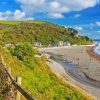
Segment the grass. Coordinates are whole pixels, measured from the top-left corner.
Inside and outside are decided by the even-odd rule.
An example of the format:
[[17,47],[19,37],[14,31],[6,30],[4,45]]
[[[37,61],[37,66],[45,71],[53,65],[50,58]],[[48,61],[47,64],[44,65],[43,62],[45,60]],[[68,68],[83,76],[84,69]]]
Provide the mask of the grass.
[[4,57],[5,63],[6,61],[7,66],[12,68],[12,74],[15,78],[17,76],[21,76],[22,78],[22,86],[26,88],[27,90],[31,92],[33,96],[37,98],[39,100],[93,100],[88,96],[84,95],[79,91],[66,83],[60,78],[53,73],[49,68],[41,59],[37,58],[32,58],[31,62],[30,62],[32,65],[31,69],[30,67],[29,67],[24,63],[16,58],[17,57],[12,56],[7,48],[3,48],[2,52]]
[[37,20],[27,20],[23,22],[32,23],[41,24],[45,23],[45,21]]
[[78,32],[78,31],[74,29],[70,28],[72,29],[68,28],[69,29],[62,27],[64,26],[61,26],[54,24],[39,20],[28,20],[24,21],[26,20],[20,21],[12,21],[0,20],[0,44],[14,43],[25,42],[29,42],[33,44],[37,41],[41,43],[43,47],[44,46],[50,46],[50,45],[52,46],[57,45],[58,42],[61,41],[67,42],[68,40],[73,46],[73,44],[77,44],[81,45],[86,44],[91,44],[93,43],[92,40],[87,37],[81,36],[79,35],[77,38]]
[[1,96],[0,95],[0,100],[3,100]]
[[23,22],[30,23],[34,23],[39,24],[46,23],[44,21],[36,20],[31,20],[19,21],[7,20],[0,20],[0,23],[3,24],[16,25],[21,24]]
[[2,24],[5,24],[16,25],[21,23],[23,21],[16,21],[4,20],[0,20],[1,25]]

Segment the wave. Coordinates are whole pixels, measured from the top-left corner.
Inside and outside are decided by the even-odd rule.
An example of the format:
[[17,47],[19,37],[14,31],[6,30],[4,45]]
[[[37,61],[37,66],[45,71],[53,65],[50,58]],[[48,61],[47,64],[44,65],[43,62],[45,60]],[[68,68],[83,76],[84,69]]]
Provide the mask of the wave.
[[95,45],[94,52],[99,55],[100,55],[100,43],[98,44],[97,45],[96,47]]

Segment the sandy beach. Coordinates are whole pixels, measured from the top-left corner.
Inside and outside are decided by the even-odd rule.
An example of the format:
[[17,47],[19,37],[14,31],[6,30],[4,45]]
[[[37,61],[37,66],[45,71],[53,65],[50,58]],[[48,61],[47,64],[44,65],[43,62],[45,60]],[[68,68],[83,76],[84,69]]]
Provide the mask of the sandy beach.
[[89,77],[92,79],[100,82],[100,61],[99,61],[92,57],[88,55],[87,51],[86,50],[87,47],[83,46],[75,46],[73,47],[66,48],[52,49],[47,49],[46,52],[49,52],[54,54],[63,56],[66,60],[67,58],[67,61],[72,63],[74,64],[78,64],[77,70],[78,74],[84,76],[83,72],[84,73]]
[[[85,78],[89,78],[89,79],[99,83],[100,81],[100,61],[99,61],[92,56],[94,55],[90,56],[87,52],[87,46],[74,46],[72,47],[63,48],[49,49],[43,49],[43,51],[48,52],[53,54],[62,56],[64,58],[62,59],[67,59],[67,61],[72,63],[73,64],[77,64],[76,71],[78,75]],[[80,84],[78,81],[77,85],[78,83],[82,88],[90,93],[95,96],[96,96],[96,99],[99,100],[100,96],[100,88],[96,88],[91,86],[86,86],[88,85]],[[68,77],[68,76],[67,74],[66,76],[64,71],[63,71],[61,72],[61,68],[60,70],[58,66],[58,68],[60,73],[57,73],[61,75],[64,72],[64,77],[65,76]],[[53,68],[54,66],[53,70],[55,68],[55,64],[52,64]],[[49,65],[51,66],[50,63]]]

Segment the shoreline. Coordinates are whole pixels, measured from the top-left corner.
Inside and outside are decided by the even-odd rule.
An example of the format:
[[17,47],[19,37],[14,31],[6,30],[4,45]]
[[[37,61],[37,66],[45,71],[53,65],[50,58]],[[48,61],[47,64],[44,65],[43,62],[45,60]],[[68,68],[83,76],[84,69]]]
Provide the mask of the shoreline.
[[[72,46],[74,47],[66,48],[50,49],[41,49],[45,52],[48,53],[48,52],[52,53],[56,55],[61,55],[65,57],[63,58],[68,60],[67,61],[72,63],[73,64],[77,64],[78,66],[76,68],[77,71],[76,71],[79,76],[83,77],[83,81],[85,77],[85,76],[83,73],[87,74],[86,75],[87,76],[93,79],[93,80],[97,80],[98,82],[100,79],[100,75],[99,77],[100,73],[99,75],[100,71],[99,72],[100,68],[100,62],[96,60],[88,54],[87,55],[87,51],[86,51],[88,47],[90,48],[93,46]],[[85,84],[79,81],[78,82],[82,88],[83,89],[87,91],[94,96],[96,96],[97,99],[95,100],[99,100],[100,96],[99,93],[100,95],[100,90],[99,88],[96,88],[90,85]],[[69,74],[70,77],[75,80],[74,77],[73,77]],[[62,66],[63,68],[65,67],[63,66]],[[67,74],[69,73],[67,72],[66,72]],[[94,83],[93,83],[94,85],[96,84]],[[91,83],[93,82],[88,82]],[[98,85],[96,86],[98,87]]]
[[99,61],[100,61],[100,55],[99,55],[93,51],[93,48],[95,47],[90,47],[86,48],[86,50],[89,56],[90,56]]
[[87,47],[91,47],[96,45],[94,44],[96,43],[89,45],[77,45],[65,46],[60,46],[54,47],[50,47],[38,48],[40,50],[49,50],[52,49],[50,50],[55,49],[60,49],[65,48],[78,47],[85,47],[83,46]]
[[56,61],[51,59],[49,59],[49,60],[46,64],[49,66],[53,73],[55,73],[58,77],[62,78],[62,80],[66,82],[68,84],[75,88],[81,92],[84,92],[81,94],[86,95],[92,97],[94,100],[96,98],[95,95],[90,94],[86,89],[84,84],[77,82],[75,79],[74,80],[68,72],[67,73],[64,67]]

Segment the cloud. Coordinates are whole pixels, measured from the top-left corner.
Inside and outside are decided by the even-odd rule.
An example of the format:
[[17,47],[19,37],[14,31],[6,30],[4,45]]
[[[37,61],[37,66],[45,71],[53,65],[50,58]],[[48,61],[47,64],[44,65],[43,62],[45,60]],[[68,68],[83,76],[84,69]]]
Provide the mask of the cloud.
[[82,15],[80,14],[75,14],[74,17],[76,18],[78,18]]
[[81,26],[88,29],[95,29],[95,28],[100,26],[100,22],[98,21],[96,22],[92,22],[88,24],[84,24],[82,25]]
[[100,26],[100,22],[98,20],[96,23],[97,26]]
[[83,30],[83,27],[79,26],[77,26],[74,28],[80,31]]
[[12,16],[12,12],[11,11],[7,11],[5,12],[0,12],[0,20],[7,20],[8,18],[8,16],[9,18],[11,14]]
[[15,12],[10,11],[0,12],[0,20],[25,20],[34,19],[31,17],[27,17],[25,12],[18,10],[13,11]]
[[[51,18],[62,18],[64,17],[63,13],[67,13],[73,11],[79,11],[90,7],[94,7],[95,5],[99,3],[99,0],[15,0],[21,4],[21,8],[26,14],[27,15],[31,16],[35,14],[36,13],[44,13],[48,15],[53,15],[56,16]],[[79,17],[78,14],[77,17]],[[48,16],[50,17],[52,16]]]
[[50,13],[49,12],[48,17],[53,18],[64,18],[64,15],[60,13]]
[[18,20],[21,19],[25,18],[26,14],[25,16],[25,12],[21,12],[20,10],[16,10],[13,14],[14,15],[14,19]]

